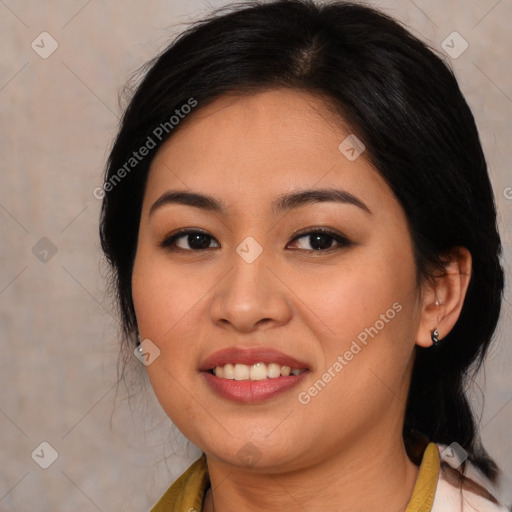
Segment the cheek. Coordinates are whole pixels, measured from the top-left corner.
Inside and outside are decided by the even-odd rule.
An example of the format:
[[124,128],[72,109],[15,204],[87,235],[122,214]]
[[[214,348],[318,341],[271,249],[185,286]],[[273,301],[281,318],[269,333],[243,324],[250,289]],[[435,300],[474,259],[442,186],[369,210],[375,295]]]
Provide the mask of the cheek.
[[[304,399],[312,398],[306,409],[314,416],[323,418],[327,415],[344,418],[347,427],[371,416],[376,418],[390,407],[397,396],[402,396],[402,388],[413,350],[414,314],[414,271],[404,266],[402,273],[396,271],[396,267],[384,265],[381,269],[377,265],[363,272],[355,268],[334,278],[316,281],[315,286],[311,286],[306,303],[312,310],[308,322],[310,326],[316,325],[313,335],[317,338],[321,352],[318,359],[317,377],[328,385],[310,383],[311,387],[302,389]],[[331,434],[336,435],[335,428]]]
[[[403,309],[411,299],[415,284],[413,261],[402,257],[402,261],[398,260],[392,254],[388,259],[376,253],[374,257],[369,256],[352,258],[349,263],[330,268],[328,272],[318,273],[313,276],[294,279],[294,290],[307,306],[303,311],[309,310],[312,323],[316,319],[319,331],[325,332],[325,336],[343,342],[354,339],[359,334],[376,323],[381,328],[384,321],[386,327],[392,323],[389,319],[394,320],[398,309]],[[318,320],[322,321],[319,325]]]
[[173,270],[157,255],[141,248],[135,260],[132,276],[132,294],[139,330],[143,339],[149,339],[160,349],[160,355],[146,369],[151,385],[160,404],[178,428],[187,430],[187,424],[197,416],[197,403],[189,399],[189,395],[182,392],[195,369],[194,363],[191,359],[191,351],[186,349],[192,342],[191,333],[199,334],[197,321],[194,317],[194,306],[199,307],[200,299],[205,293],[208,284],[203,282],[205,289],[197,285],[195,280],[186,272]]
[[184,395],[179,393],[180,385],[196,377],[200,357],[204,352],[202,340],[210,338],[212,328],[209,315],[209,307],[212,290],[225,273],[214,271],[208,263],[196,264],[172,264],[166,254],[142,247],[135,261],[132,277],[132,291],[135,310],[141,337],[150,339],[160,350],[160,356],[146,369],[157,397],[168,404],[164,407],[167,411],[176,409],[169,404],[178,404],[179,408],[187,407]]
[[166,308],[165,300],[167,295],[164,291],[165,288],[159,283],[157,267],[152,264],[152,259],[146,256],[144,249],[138,251],[133,268],[132,279],[132,296],[137,319],[138,326],[142,337],[156,341],[156,335],[162,322],[162,314]]
[[314,333],[319,340],[322,352],[322,360],[318,369],[319,373],[330,371],[337,377],[324,376],[332,382],[313,406],[320,415],[323,408],[343,397],[343,403],[338,405],[345,417],[361,415],[363,408],[369,414],[371,410],[381,412],[388,406],[394,395],[389,390],[399,393],[413,352],[416,315],[416,280],[414,259],[404,251],[400,256],[390,250],[387,254],[383,251],[367,252],[364,257],[353,259],[350,265],[341,265],[323,278],[318,278],[301,292],[307,299],[306,303],[312,311],[310,325],[318,325],[318,330]]
[[182,329],[187,320],[187,315],[199,301],[207,288],[207,283],[201,284],[201,279],[197,279],[191,268],[189,273],[187,268],[173,268],[164,256],[158,254],[142,248],[136,257],[132,277],[132,291],[134,306],[139,327],[142,334],[158,343],[163,344],[168,337],[172,335],[174,330]]

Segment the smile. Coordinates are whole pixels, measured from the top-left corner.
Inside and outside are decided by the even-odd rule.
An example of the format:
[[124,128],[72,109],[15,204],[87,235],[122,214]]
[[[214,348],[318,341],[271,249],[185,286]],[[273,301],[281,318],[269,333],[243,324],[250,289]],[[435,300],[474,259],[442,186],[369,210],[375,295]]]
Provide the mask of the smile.
[[261,362],[251,365],[236,363],[229,363],[222,366],[217,366],[209,371],[218,378],[241,381],[243,380],[258,381],[268,379],[274,379],[280,377],[288,377],[290,374],[295,376],[306,371],[306,369],[292,368],[290,366],[273,363],[266,364]]

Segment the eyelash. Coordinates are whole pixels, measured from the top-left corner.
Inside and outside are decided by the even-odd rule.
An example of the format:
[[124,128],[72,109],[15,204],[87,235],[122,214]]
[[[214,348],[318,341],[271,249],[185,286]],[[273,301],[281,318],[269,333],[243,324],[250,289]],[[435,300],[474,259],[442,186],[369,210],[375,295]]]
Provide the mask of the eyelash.
[[[296,234],[290,243],[294,242],[301,238],[316,234],[322,234],[327,235],[335,240],[339,244],[338,247],[331,247],[327,249],[294,249],[296,250],[317,253],[329,253],[352,245],[352,242],[345,237],[333,230],[326,228],[318,227],[320,228],[314,228],[304,232],[300,232]],[[202,252],[215,248],[197,249],[184,249],[174,246],[174,243],[180,238],[182,238],[187,235],[202,234],[214,240],[214,237],[210,235],[206,232],[201,230],[182,229],[176,233],[160,242],[159,246],[172,252],[185,252],[194,253]]]

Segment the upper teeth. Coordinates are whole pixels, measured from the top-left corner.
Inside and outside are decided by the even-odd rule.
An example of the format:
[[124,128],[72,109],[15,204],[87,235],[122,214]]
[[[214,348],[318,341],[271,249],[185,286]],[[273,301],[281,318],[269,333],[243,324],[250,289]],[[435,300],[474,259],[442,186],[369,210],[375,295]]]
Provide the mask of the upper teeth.
[[243,364],[231,364],[229,363],[223,366],[218,366],[214,368],[214,373],[217,377],[234,380],[262,380],[268,378],[275,378],[282,376],[297,375],[305,371],[305,369],[294,369],[292,370],[290,366],[282,366],[276,363],[265,364],[261,362],[251,366]]

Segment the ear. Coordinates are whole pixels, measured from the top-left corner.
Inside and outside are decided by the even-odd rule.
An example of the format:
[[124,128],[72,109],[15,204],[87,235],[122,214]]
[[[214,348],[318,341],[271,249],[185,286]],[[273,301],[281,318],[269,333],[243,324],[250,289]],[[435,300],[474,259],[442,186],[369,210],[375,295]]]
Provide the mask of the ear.
[[443,258],[445,262],[445,268],[434,275],[432,279],[425,282],[422,291],[422,314],[416,337],[416,344],[423,347],[428,347],[433,345],[431,336],[434,329],[438,329],[440,341],[452,330],[460,315],[470,280],[472,268],[472,259],[471,254],[467,248],[457,246],[448,251]]

